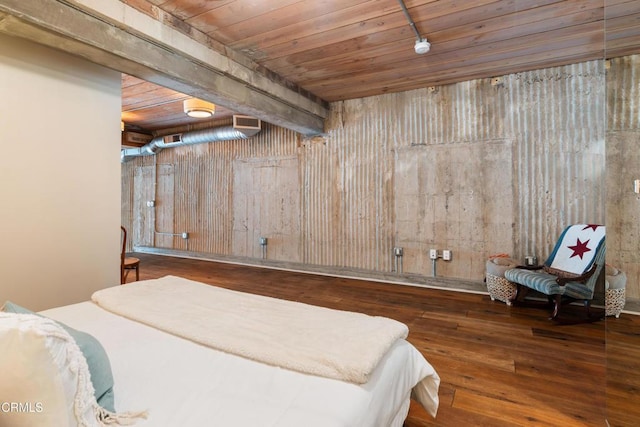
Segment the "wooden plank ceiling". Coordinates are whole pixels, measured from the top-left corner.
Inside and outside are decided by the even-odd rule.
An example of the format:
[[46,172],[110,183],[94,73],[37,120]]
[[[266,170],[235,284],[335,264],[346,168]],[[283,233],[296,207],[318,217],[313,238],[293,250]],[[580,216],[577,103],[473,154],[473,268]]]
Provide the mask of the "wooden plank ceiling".
[[[326,101],[337,101],[494,76],[637,52],[640,45],[640,0],[606,0],[583,0],[404,0],[419,33],[431,43],[431,51],[421,56],[414,52],[415,35],[397,0],[224,0],[212,1],[190,0],[130,0],[125,3],[187,34],[204,34],[217,43],[212,44],[219,51],[247,57],[258,66]],[[129,125],[151,131],[187,123],[191,120],[182,113],[182,101],[186,96],[129,76],[123,76],[123,119]],[[220,108],[215,117],[228,117],[234,112]]]

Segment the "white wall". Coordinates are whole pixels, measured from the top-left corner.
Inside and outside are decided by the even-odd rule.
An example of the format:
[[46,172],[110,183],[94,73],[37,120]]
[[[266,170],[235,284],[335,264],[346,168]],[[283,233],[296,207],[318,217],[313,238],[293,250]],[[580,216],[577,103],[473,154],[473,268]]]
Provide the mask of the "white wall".
[[24,40],[0,35],[0,306],[6,299],[36,310],[87,300],[93,291],[119,283],[120,207],[120,165],[119,161],[121,93],[120,73]]

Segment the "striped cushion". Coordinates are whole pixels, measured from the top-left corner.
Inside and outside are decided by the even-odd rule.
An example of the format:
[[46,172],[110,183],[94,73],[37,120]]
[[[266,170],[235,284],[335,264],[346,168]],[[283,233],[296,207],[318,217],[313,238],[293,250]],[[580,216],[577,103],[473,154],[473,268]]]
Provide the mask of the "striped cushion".
[[565,295],[572,298],[579,299],[591,299],[593,296],[593,291],[587,285],[576,282],[570,282],[561,287],[556,281],[557,276],[552,275],[542,271],[534,271],[516,268],[505,271],[505,278],[511,282],[523,284],[530,288],[534,289],[547,295]]

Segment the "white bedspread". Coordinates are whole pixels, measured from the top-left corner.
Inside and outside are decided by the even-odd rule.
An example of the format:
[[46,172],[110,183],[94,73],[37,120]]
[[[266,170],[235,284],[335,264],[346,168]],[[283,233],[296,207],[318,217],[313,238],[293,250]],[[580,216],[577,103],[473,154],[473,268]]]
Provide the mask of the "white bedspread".
[[109,355],[115,382],[115,404],[118,411],[148,410],[149,418],[135,427],[193,427],[216,426],[253,427],[401,427],[408,411],[411,390],[434,417],[438,406],[438,376],[434,369],[412,345],[404,340],[397,341],[379,363],[368,383],[361,385],[293,372],[214,350],[111,313],[90,302],[83,303],[47,310],[43,314],[91,334],[101,342]]
[[366,383],[381,359],[396,341],[407,337],[408,329],[406,325],[388,318],[370,316],[360,313],[341,311],[295,302],[228,290],[173,276],[167,276],[160,279],[138,282],[97,291],[92,295],[92,300],[106,310],[216,349],[294,371],[361,384]]

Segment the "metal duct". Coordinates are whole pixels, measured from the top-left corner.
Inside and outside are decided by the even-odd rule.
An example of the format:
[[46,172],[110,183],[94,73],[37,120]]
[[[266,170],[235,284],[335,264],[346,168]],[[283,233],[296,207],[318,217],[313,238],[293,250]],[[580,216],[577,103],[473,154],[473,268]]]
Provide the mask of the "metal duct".
[[193,131],[153,138],[148,144],[138,148],[121,149],[121,163],[126,162],[136,157],[154,155],[163,149],[196,144],[239,139],[246,139],[254,135],[260,131],[260,122],[258,119],[258,127],[243,127],[225,126]]

